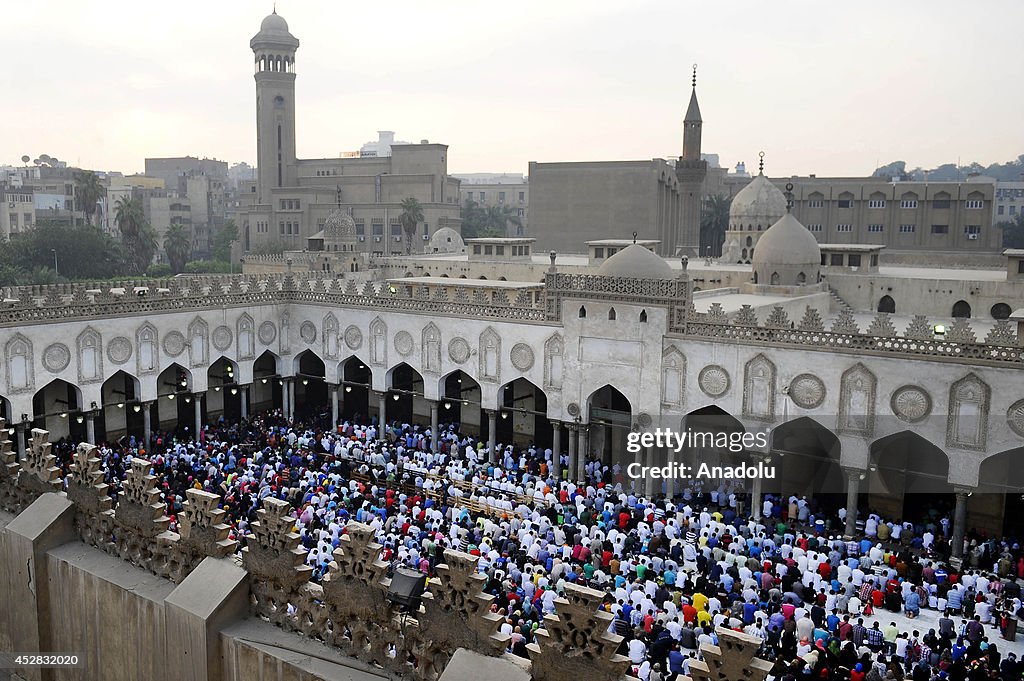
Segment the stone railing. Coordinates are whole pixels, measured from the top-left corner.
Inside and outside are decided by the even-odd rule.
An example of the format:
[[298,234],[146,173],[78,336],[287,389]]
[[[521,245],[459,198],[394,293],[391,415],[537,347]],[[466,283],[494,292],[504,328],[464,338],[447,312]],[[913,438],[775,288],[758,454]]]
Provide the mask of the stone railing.
[[1019,346],[1015,331],[1008,320],[997,321],[983,340],[979,339],[967,319],[957,319],[947,328],[943,336],[937,337],[927,318],[921,315],[914,316],[901,335],[888,314],[878,313],[866,330],[861,331],[851,312],[843,309],[827,328],[817,309],[808,306],[800,321],[791,321],[782,306],[775,306],[764,323],[759,323],[752,308],[748,304],[730,318],[716,302],[707,313],[696,313],[691,309],[684,336],[719,339],[743,343],[781,347],[821,349],[856,352],[884,356],[892,355],[915,356],[968,362],[973,364],[1018,365],[1024,361],[1024,348]]

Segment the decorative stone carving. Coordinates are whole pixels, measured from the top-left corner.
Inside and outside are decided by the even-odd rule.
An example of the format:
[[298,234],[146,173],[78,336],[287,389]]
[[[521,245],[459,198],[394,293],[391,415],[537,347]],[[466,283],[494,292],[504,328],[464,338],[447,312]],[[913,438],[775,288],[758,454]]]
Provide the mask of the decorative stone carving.
[[847,308],[842,308],[833,322],[831,328],[832,333],[853,334],[858,334],[860,331],[859,327],[854,318],[851,310]]
[[394,345],[395,349],[401,356],[406,357],[412,354],[414,347],[414,340],[412,336],[409,332],[403,330],[396,333],[394,337]]
[[307,581],[312,571],[312,567],[304,564],[306,551],[299,547],[301,538],[295,531],[295,518],[292,514],[291,505],[286,501],[270,497],[265,497],[261,508],[257,510],[258,519],[249,526],[252,532],[246,546],[242,550],[243,564],[250,573],[273,580],[286,586],[302,584]]
[[215,494],[198,489],[191,488],[186,491],[187,499],[179,516],[179,532],[183,546],[189,548],[202,555],[220,558],[233,554],[237,545],[236,541],[228,539],[230,526],[222,522],[225,511],[218,508],[220,497]]
[[370,350],[369,363],[378,366],[387,366],[387,325],[380,317],[376,317],[369,325],[369,346]]
[[498,383],[500,379],[501,357],[501,336],[489,325],[480,335],[479,342],[479,380],[487,382]]
[[254,319],[247,313],[243,313],[236,322],[236,346],[239,360],[254,359],[255,355]]
[[564,597],[555,599],[555,613],[544,616],[544,628],[537,630],[535,641],[527,646],[532,665],[532,678],[536,681],[564,681],[568,679],[586,679],[590,681],[620,681],[629,666],[629,659],[615,653],[623,638],[608,632],[613,617],[610,613],[599,610],[605,594],[600,591],[570,583],[565,585]]
[[821,332],[825,332],[825,326],[820,314],[817,309],[807,305],[803,316],[798,324],[798,328],[804,331]]
[[824,382],[817,376],[808,373],[804,373],[794,377],[790,384],[790,396],[796,405],[804,409],[814,409],[820,406],[826,397],[826,388]]
[[341,538],[340,546],[333,551],[334,560],[329,564],[329,573],[325,576],[323,586],[325,594],[333,606],[340,608],[356,616],[364,616],[375,619],[387,611],[383,596],[381,581],[388,566],[379,557],[382,546],[374,541],[374,531],[370,526],[356,522],[349,522],[346,526],[346,532]]
[[291,339],[290,330],[290,316],[288,312],[281,313],[278,339],[279,347],[279,351],[281,355],[286,355],[291,354],[291,350],[290,343]]
[[784,329],[790,327],[790,321],[784,308],[780,305],[775,305],[765,323],[766,328],[775,328]]
[[361,331],[356,325],[349,325],[344,332],[344,339],[347,347],[351,350],[355,351],[361,348],[363,341],[363,336]]
[[544,343],[544,389],[560,391],[562,386],[564,346],[562,335],[558,333],[553,333]]
[[881,337],[892,337],[896,335],[896,330],[889,314],[890,313],[879,312],[869,326],[866,332],[867,335]]
[[61,474],[60,470],[56,465],[56,457],[51,453],[52,445],[49,441],[49,432],[43,429],[33,428],[31,432],[31,439],[25,453],[25,458],[21,463],[21,472],[18,483],[22,487],[27,488],[39,493],[60,491],[62,487]]
[[967,318],[955,318],[947,332],[946,336],[947,340],[960,343],[973,343],[977,342],[976,336]]
[[581,406],[577,403],[573,402],[568,404],[566,410],[569,415],[575,418],[581,414]]
[[916,423],[925,419],[931,413],[932,403],[930,395],[922,388],[912,385],[908,385],[898,388],[891,397],[891,408],[893,412],[900,420],[910,423]]
[[775,419],[776,367],[765,355],[759,354],[746,363],[744,371],[743,416],[759,420],[770,421]]
[[96,455],[97,449],[94,445],[83,442],[78,445],[75,452],[67,485],[67,495],[83,513],[96,514],[108,511],[111,507],[112,501],[107,493],[108,485],[103,482],[104,473],[101,467],[102,461]]
[[133,353],[133,346],[131,341],[127,337],[119,336],[111,340],[107,346],[107,357],[114,365],[123,365],[129,361]]
[[729,374],[725,368],[718,365],[710,365],[703,368],[698,375],[698,384],[701,390],[706,394],[712,397],[720,397],[728,391],[730,384]]
[[338,359],[340,353],[339,342],[339,323],[337,317],[332,313],[325,314],[322,324],[322,331],[321,335],[324,355],[326,359],[334,360]]
[[270,346],[277,338],[277,328],[273,321],[267,320],[260,324],[258,331],[258,338],[261,343],[266,346]]
[[1016,334],[1013,327],[1008,320],[998,320],[990,330],[984,341],[986,344],[1011,346],[1015,345],[1017,341]]
[[464,338],[456,337],[449,342],[448,349],[448,353],[451,360],[458,364],[462,364],[469,360],[471,350],[469,344]]
[[209,365],[209,330],[208,325],[205,320],[198,316],[188,325],[188,350],[190,367],[202,367]]
[[739,326],[758,326],[758,321],[756,315],[751,305],[744,304],[734,317],[733,323]]
[[59,373],[68,367],[71,359],[71,353],[67,345],[58,342],[50,345],[44,350],[42,361],[44,367],[52,373]]
[[309,346],[315,342],[317,335],[317,330],[316,325],[312,322],[308,320],[302,322],[299,333],[301,340]]
[[714,302],[709,308],[706,314],[708,323],[726,324],[728,322],[728,318],[720,303]]
[[910,322],[904,332],[904,337],[917,340],[927,340],[932,339],[934,334],[933,329],[926,316],[922,315],[915,315]]
[[158,372],[159,354],[158,333],[156,327],[147,321],[136,329],[135,333],[136,345],[136,364],[138,375],[144,375]]
[[166,530],[169,520],[165,515],[165,504],[160,501],[160,492],[156,489],[157,477],[149,474],[152,463],[148,460],[136,457],[132,459],[130,469],[122,486],[115,512],[116,522],[144,537],[152,538]]
[[527,343],[515,343],[510,352],[510,360],[514,367],[519,370],[524,372],[529,370],[533,367],[535,359],[533,350]]
[[215,349],[222,352],[226,351],[231,347],[233,340],[233,334],[230,328],[224,325],[220,325],[215,328],[212,335],[212,344]]
[[8,393],[30,392],[34,390],[34,368],[33,349],[31,341],[20,333],[16,333],[5,343],[5,358]]
[[862,364],[859,363],[844,372],[841,378],[838,423],[839,432],[853,434],[872,435],[874,426],[876,388],[877,380],[873,373]]
[[988,425],[988,414],[990,406],[990,388],[978,375],[971,373],[951,385],[950,391],[947,427],[947,446],[978,451],[984,451],[987,439]]
[[178,331],[174,330],[164,335],[163,344],[163,349],[166,354],[171,357],[178,357],[184,352],[186,344],[184,335]]
[[103,367],[102,338],[99,332],[89,326],[76,337],[76,345],[78,357],[78,371],[79,383],[91,383],[103,381]]
[[421,368],[424,373],[439,375],[441,371],[441,333],[436,324],[430,321],[424,328],[421,334]]
[[717,627],[716,632],[719,642],[717,646],[706,644],[701,645],[701,660],[691,660],[689,672],[692,681],[719,681],[726,680],[763,681],[772,670],[772,663],[756,657],[758,651],[763,641],[757,637],[744,633],[731,630],[724,627]]
[[1012,431],[1018,435],[1024,437],[1024,398],[1012,404],[1007,411],[1007,418],[1008,424]]
[[663,408],[676,409],[683,407],[685,399],[685,383],[686,359],[680,350],[674,345],[669,345],[663,352],[661,370],[662,368],[662,388],[661,403]]

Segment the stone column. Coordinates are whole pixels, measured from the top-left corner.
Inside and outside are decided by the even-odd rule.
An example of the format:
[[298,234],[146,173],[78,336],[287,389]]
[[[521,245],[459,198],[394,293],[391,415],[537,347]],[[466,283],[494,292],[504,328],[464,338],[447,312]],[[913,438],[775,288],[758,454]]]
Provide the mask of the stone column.
[[202,428],[202,400],[205,393],[201,392],[198,392],[193,394],[195,426],[195,437],[198,438]]
[[249,404],[248,400],[249,396],[249,385],[241,385],[238,387],[240,396],[240,414],[242,419],[249,418]]
[[967,511],[967,500],[970,490],[966,488],[954,487],[955,495],[955,510],[951,542],[952,556],[958,559],[962,558],[964,538],[966,533]]
[[578,460],[577,479],[581,480],[585,479],[585,471],[588,455],[590,454],[589,445],[589,426],[585,424],[580,426],[579,435],[579,447]]
[[488,422],[488,461],[497,461],[496,442],[496,435],[497,413],[495,410],[486,410]]
[[844,533],[847,538],[853,537],[856,530],[856,526],[860,476],[863,474],[861,470],[853,468],[843,468],[846,479],[847,487],[846,516]]
[[147,451],[148,451],[150,443],[152,439],[152,425],[151,414],[153,402],[154,401],[142,402],[143,421],[144,439]]
[[[651,500],[655,495],[658,482],[652,474],[648,471],[643,487],[645,496]],[[652,446],[646,448],[646,467],[651,468],[655,467],[655,448]]]
[[576,475],[578,468],[577,462],[578,458],[578,432],[579,426],[576,424],[567,424],[569,437],[568,440],[568,465],[567,476],[569,480],[576,480]]
[[762,493],[762,481],[760,477],[755,477],[752,482],[751,502],[752,510],[751,516],[756,521],[761,521]]
[[551,421],[553,438],[552,443],[552,451],[551,474],[556,480],[560,480],[561,476],[560,454],[561,440],[561,434],[562,424],[558,421]]
[[23,422],[15,424],[16,450],[18,461],[25,461],[26,448],[25,435],[27,424]]
[[440,448],[439,415],[439,406],[437,400],[429,400],[431,424],[431,453],[438,453]]
[[95,412],[91,411],[85,412],[86,436],[86,441],[91,444],[96,444],[95,425]]
[[378,392],[378,406],[379,412],[378,416],[379,426],[379,432],[382,436],[386,425],[386,404],[387,392]]
[[330,396],[332,420],[332,432],[337,432],[337,427],[339,419],[339,390],[340,386],[336,384],[328,384]]

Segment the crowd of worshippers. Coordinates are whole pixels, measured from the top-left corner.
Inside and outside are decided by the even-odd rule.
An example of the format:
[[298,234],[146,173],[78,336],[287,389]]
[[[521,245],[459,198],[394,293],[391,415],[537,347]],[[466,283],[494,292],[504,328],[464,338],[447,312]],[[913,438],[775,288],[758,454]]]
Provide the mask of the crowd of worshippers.
[[[218,494],[233,539],[242,547],[265,496],[286,500],[294,507],[295,523],[315,582],[323,578],[350,520],[372,526],[390,567],[406,566],[432,577],[447,548],[474,554],[513,654],[523,657],[568,583],[583,585],[606,593],[602,608],[612,615],[608,631],[623,637],[619,652],[630,659],[629,674],[646,681],[662,681],[686,675],[702,644],[717,644],[716,627],[727,627],[762,639],[759,655],[774,664],[772,679],[1024,679],[1024,664],[998,650],[997,639],[1013,640],[1022,612],[1019,579],[1024,579],[1024,554],[1015,540],[967,533],[963,565],[955,571],[949,563],[949,518],[933,514],[919,522],[889,521],[870,513],[858,539],[840,539],[843,511],[827,513],[812,499],[768,496],[757,522],[743,508],[749,497],[733,480],[715,487],[688,486],[672,498],[645,498],[617,468],[588,459],[585,480],[570,480],[565,455],[556,480],[550,447],[500,445],[492,456],[483,440],[459,433],[456,423],[439,427],[437,452],[432,452],[431,430],[415,424],[351,419],[332,427],[324,413],[293,421],[272,410],[241,421],[209,423],[197,436],[184,426],[176,432],[156,432],[147,444],[130,435],[98,447],[111,497],[117,498],[133,457],[149,459],[174,532],[189,487]],[[905,625],[924,608],[942,613],[937,629]],[[73,444],[62,440],[53,446],[60,466],[68,474]],[[902,628],[886,618],[899,612]]]

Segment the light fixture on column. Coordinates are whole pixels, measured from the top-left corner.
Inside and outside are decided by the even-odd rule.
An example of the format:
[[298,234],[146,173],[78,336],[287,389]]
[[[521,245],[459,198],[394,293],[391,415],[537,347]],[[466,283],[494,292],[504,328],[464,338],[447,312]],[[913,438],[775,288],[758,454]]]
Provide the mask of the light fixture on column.
[[449,401],[445,401],[444,403],[444,407],[446,410],[450,410],[452,407],[452,403]]
[[350,386],[345,386],[345,391],[346,393],[350,393],[352,389],[352,387]]
[[398,401],[400,399],[400,395],[396,393],[393,395],[393,399],[396,401]]
[[501,418],[504,420],[508,418],[508,412],[502,411],[501,414]]
[[8,435],[11,436],[15,435],[15,428],[12,427],[8,429]]
[[187,396],[184,399],[185,403],[191,403],[191,397]]
[[62,412],[60,415],[61,418],[66,418],[68,417],[68,413],[66,412]]
[[308,379],[303,379],[302,381],[302,385],[304,386],[308,385],[309,382]]
[[143,407],[139,404],[135,404],[134,406],[133,404],[133,410],[135,413],[139,413]]
[[261,383],[266,384],[268,381],[268,379],[266,378],[262,378],[261,381]]
[[84,417],[81,413],[76,416],[76,422],[81,425],[84,421]]
[[230,391],[232,395],[237,395],[238,393],[238,389],[236,388],[231,388],[231,391]]
[[167,396],[169,400],[174,400],[176,396],[176,395],[172,393]]
[[123,402],[119,402],[116,406],[120,409],[124,408],[124,404]]

